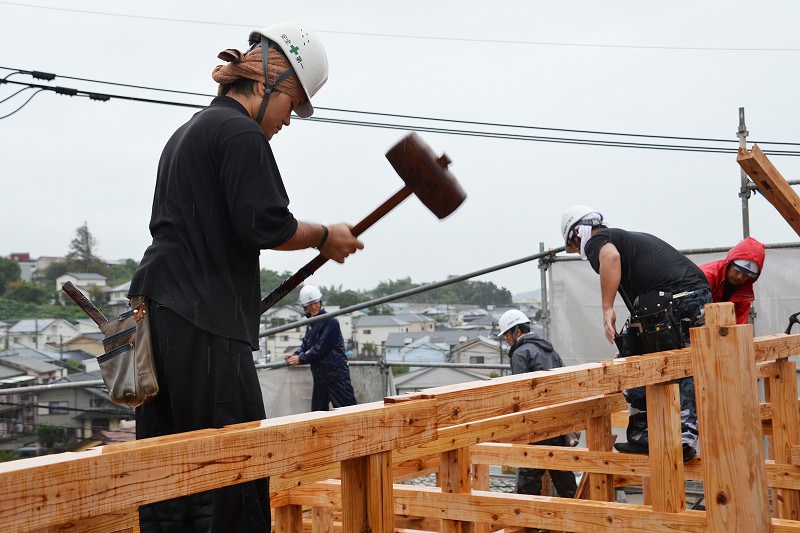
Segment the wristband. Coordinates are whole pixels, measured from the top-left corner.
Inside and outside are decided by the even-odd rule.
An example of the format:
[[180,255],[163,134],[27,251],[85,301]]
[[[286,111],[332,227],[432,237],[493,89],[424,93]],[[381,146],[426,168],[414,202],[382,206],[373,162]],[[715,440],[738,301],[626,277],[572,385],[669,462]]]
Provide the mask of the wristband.
[[319,243],[315,248],[320,251],[326,242],[329,234],[329,230],[327,226],[323,225],[322,227],[323,227],[324,232],[322,237]]

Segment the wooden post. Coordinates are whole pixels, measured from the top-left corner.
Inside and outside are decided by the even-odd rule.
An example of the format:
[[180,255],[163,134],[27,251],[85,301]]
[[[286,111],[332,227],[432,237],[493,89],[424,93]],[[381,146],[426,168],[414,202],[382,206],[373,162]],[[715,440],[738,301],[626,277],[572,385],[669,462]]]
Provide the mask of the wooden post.
[[[490,466],[483,464],[472,464],[473,475],[472,486],[474,490],[490,491]],[[491,525],[487,523],[476,523],[474,527],[474,533],[492,533]]]
[[660,383],[646,386],[649,452],[651,501],[654,511],[660,511],[678,513],[686,510],[684,471],[682,454],[679,388],[678,383]]
[[706,326],[690,329],[692,356],[698,412],[700,449],[704,471],[705,499],[709,533],[745,533],[770,531],[771,527],[758,400],[752,325],[735,325],[734,305],[730,302],[706,305]]
[[369,525],[367,519],[367,485],[369,481],[367,477],[367,470],[368,456],[341,461],[342,523],[344,532],[363,533]]
[[334,531],[333,522],[333,514],[330,508],[325,507],[313,506],[312,509],[312,533],[328,533]]
[[391,452],[387,451],[344,461],[341,463],[342,509],[342,523],[343,531],[358,533],[391,533],[394,529],[394,523],[391,466]]
[[391,451],[369,455],[367,475],[368,484],[367,493],[367,514],[368,522],[371,527],[371,533],[392,533],[394,529],[394,512],[392,470],[392,455]]
[[274,521],[273,528],[275,533],[303,533],[302,512],[302,508],[298,505],[287,505],[274,508]]
[[[798,418],[797,400],[798,396],[796,364],[785,359],[777,359],[771,367],[772,371],[768,381],[768,387],[772,408],[772,435],[771,439],[775,464],[792,465],[791,452],[792,445],[798,444]],[[774,494],[773,505],[777,518],[797,520],[800,512],[800,491],[788,489],[773,489]]]
[[[469,448],[460,448],[442,453],[439,470],[439,483],[443,493],[470,493],[471,489]],[[474,533],[474,524],[457,520],[441,519],[441,533]]]
[[[587,419],[586,434],[586,438],[587,448],[591,451],[611,451],[613,442],[611,415],[604,415]],[[590,473],[584,475],[588,476],[588,499],[600,501],[615,501],[615,491],[613,478],[613,474]]]

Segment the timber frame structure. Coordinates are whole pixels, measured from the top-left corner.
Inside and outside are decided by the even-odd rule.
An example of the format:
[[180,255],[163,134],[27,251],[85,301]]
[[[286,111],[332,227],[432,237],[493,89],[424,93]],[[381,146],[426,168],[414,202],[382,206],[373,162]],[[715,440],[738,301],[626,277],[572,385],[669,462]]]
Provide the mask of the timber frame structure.
[[[138,506],[269,476],[274,529],[275,533],[387,533],[391,532],[508,533],[534,528],[571,532],[627,532],[800,533],[800,420],[796,364],[789,357],[800,354],[800,335],[780,334],[754,339],[752,325],[736,325],[732,303],[706,305],[706,325],[690,330],[692,347],[438,388],[327,412],[309,413],[106,446],[89,450],[0,463],[0,523],[6,532],[138,532]],[[490,492],[489,464],[585,472],[575,499]],[[626,408],[621,391],[642,385],[647,389],[650,456],[613,453],[612,415]],[[743,146],[736,161],[800,236],[800,199],[756,145],[750,153]],[[694,376],[701,455],[684,464],[682,459],[678,389],[675,379]],[[585,429],[587,448],[567,448],[521,444]],[[703,481],[706,510],[687,510],[685,480]],[[645,504],[615,503],[616,485],[642,484]],[[432,473],[437,475],[438,487],[409,486],[401,482]],[[762,382],[766,402],[759,403],[758,383]]]
[[[141,505],[270,475],[274,532],[508,532],[536,528],[574,532],[800,532],[800,433],[796,365],[788,357],[800,353],[800,335],[781,334],[753,339],[751,325],[736,325],[732,303],[707,305],[705,327],[691,329],[691,347],[682,349],[438,388],[347,408],[272,419],[0,464],[0,520],[4,531],[79,531],[83,532],[138,531],[137,508]],[[488,464],[581,471],[585,473],[576,499],[489,492]],[[637,386],[647,386],[650,456],[612,452],[611,415],[626,408],[620,391]],[[681,449],[678,391],[675,378],[695,377],[701,454],[684,465]],[[518,444],[585,429],[587,448],[566,448]],[[703,481],[706,510],[686,510],[686,479]],[[645,504],[615,503],[617,484],[642,484]],[[402,481],[436,472],[439,487],[406,486]],[[759,403],[758,380],[762,380],[767,401]]]

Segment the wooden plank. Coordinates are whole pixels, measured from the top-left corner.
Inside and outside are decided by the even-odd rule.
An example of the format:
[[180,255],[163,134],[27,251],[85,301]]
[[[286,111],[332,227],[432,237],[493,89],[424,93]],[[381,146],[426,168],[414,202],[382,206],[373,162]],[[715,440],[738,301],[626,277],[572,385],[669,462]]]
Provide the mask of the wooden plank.
[[750,177],[759,190],[776,209],[792,228],[800,236],[800,197],[758,146],[754,145],[751,151],[743,147],[738,150],[737,162]]
[[782,519],[773,518],[771,522],[772,526],[771,533],[800,533],[800,522]]
[[686,533],[705,532],[707,524],[706,513],[697,511],[685,511],[681,513],[666,513],[653,511],[649,506],[608,502],[598,502],[551,497],[474,491],[470,494],[443,493],[437,488],[395,486],[395,514],[404,515],[467,520],[475,522],[488,522],[500,525],[548,529],[562,531],[595,533],[602,532],[617,533],[621,531],[656,533],[674,533],[678,531]]
[[697,399],[700,446],[703,453],[705,501],[708,517],[708,532],[713,533],[768,531],[770,524],[769,507],[763,451],[761,441],[758,393],[756,388],[752,325],[735,325],[734,305],[730,302],[706,305],[706,326],[690,329]]
[[[798,409],[797,371],[795,363],[782,359],[773,364],[773,372],[768,379],[767,386],[769,391],[772,408],[772,437],[771,441],[773,458],[777,464],[792,464],[792,446],[800,442]],[[776,517],[785,519],[798,520],[800,516],[800,491],[788,489],[776,489],[776,495],[773,502]]]
[[626,406],[624,398],[620,393],[575,402],[542,407],[522,412],[513,413],[440,429],[437,431],[438,439],[396,450],[394,456],[396,460],[405,461],[468,446],[482,442],[522,439],[527,442],[534,442],[582,429],[587,419],[617,411]]
[[[503,443],[482,443],[471,447],[471,461],[475,464],[498,464],[519,467],[577,471],[587,473],[599,473],[638,478],[650,476],[650,463],[647,455],[592,451],[581,447],[569,448],[558,446],[530,445]],[[703,480],[702,457],[698,457],[683,465],[686,479],[695,480]],[[799,472],[800,468],[792,467]]]
[[0,519],[5,531],[30,531],[75,520],[127,510],[144,504],[269,476],[321,466],[352,457],[359,457],[435,439],[433,401],[422,400],[388,407],[379,402],[368,409],[343,409],[327,412],[309,413],[154,439],[149,439],[74,453],[67,453],[0,463]]
[[133,509],[89,518],[78,521],[72,521],[38,530],[34,533],[63,533],[67,531],[71,533],[139,533],[139,520],[138,509]]
[[[612,448],[614,438],[612,434],[612,415],[607,414],[587,419],[586,440],[587,448],[591,451],[609,452]],[[615,492],[613,475],[604,473],[588,473],[580,480],[588,489],[588,499],[599,501],[615,501]]]
[[649,458],[651,473],[650,480],[651,500],[654,511],[673,512],[681,512],[686,510],[684,483],[684,464],[682,455],[680,409],[678,383],[648,385],[646,389],[649,451]]
[[[605,361],[495,378],[487,382],[471,382],[453,386],[428,389],[417,394],[419,398],[436,398],[436,426],[441,429],[453,425],[459,425],[550,405],[574,401],[614,393],[636,386],[669,381],[690,375],[692,370],[689,349],[681,349]],[[412,395],[405,395],[405,402]],[[387,398],[388,403],[394,398]]]
[[760,336],[754,340],[755,346],[755,360],[758,364],[787,358],[800,353],[800,333],[787,335],[782,333],[772,335]]
[[[550,405],[583,399],[618,392],[628,388],[669,381],[691,375],[693,371],[688,348],[645,355],[570,366],[551,370],[499,377],[486,382],[473,382],[428,389],[416,393],[386,398],[386,403],[403,403],[419,398],[436,398],[436,426],[441,429],[451,425],[463,424]],[[766,361],[789,357],[800,352],[800,334],[788,335],[780,334],[755,338],[756,361]]]

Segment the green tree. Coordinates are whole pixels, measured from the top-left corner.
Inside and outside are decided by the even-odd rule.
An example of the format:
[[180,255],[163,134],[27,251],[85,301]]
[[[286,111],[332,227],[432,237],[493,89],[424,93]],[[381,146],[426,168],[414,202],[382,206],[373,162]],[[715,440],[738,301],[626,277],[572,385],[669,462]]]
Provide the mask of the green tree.
[[16,261],[6,258],[0,258],[0,295],[3,295],[6,289],[7,283],[19,280],[21,271],[19,265]]
[[326,294],[323,289],[323,293],[327,295],[325,301],[332,306],[338,306],[342,308],[356,305],[369,299],[363,294],[349,289],[344,291],[333,291]]
[[33,282],[28,282],[20,280],[10,282],[6,286],[6,291],[4,296],[9,299],[34,304],[45,304],[51,299],[51,292],[41,285]]
[[86,222],[75,231],[76,236],[70,243],[70,250],[65,259],[65,262],[69,271],[88,273],[95,273],[110,277],[112,272],[110,267],[95,254],[96,240],[89,230],[88,225]]
[[[262,298],[269,294],[283,283],[286,279],[290,278],[294,273],[285,270],[281,275],[275,271],[261,268],[260,273],[260,279]],[[293,305],[297,303],[299,299],[299,293],[300,287],[298,286],[279,301],[276,305]]]
[[46,267],[39,277],[42,279],[54,282],[61,276],[69,271],[67,265],[64,261],[57,261],[52,263]]
[[138,266],[138,263],[132,259],[126,259],[122,264],[116,264],[111,266],[111,275],[107,281],[108,286],[114,287],[129,282],[132,278],[135,271]]

